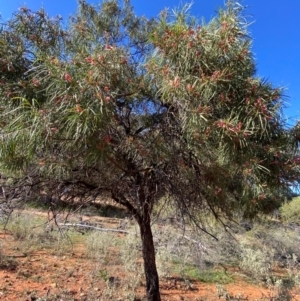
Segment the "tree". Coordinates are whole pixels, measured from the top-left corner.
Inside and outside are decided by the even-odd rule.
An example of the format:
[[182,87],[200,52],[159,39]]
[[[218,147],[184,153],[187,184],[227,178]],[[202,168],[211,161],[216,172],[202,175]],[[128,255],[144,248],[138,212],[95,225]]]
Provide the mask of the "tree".
[[43,192],[71,203],[93,202],[98,197],[107,196],[127,209],[137,221],[140,229],[148,300],[160,301],[159,280],[155,260],[155,251],[151,228],[151,216],[154,206],[166,200],[178,209],[183,219],[201,228],[201,214],[209,211],[223,224],[236,210],[250,217],[261,211],[267,212],[275,208],[293,183],[299,179],[298,161],[295,156],[298,144],[297,129],[288,130],[280,113],[282,105],[282,90],[255,76],[255,65],[251,51],[251,42],[240,5],[228,2],[226,8],[220,10],[216,18],[206,24],[200,24],[188,15],[188,6],[172,15],[164,11],[157,20],[136,17],[129,1],[107,0],[96,7],[80,0],[78,11],[65,26],[60,19],[50,19],[43,10],[34,13],[24,7],[2,28],[0,38],[0,102],[1,124],[0,165],[2,170],[18,172],[18,189],[13,192],[26,197]]

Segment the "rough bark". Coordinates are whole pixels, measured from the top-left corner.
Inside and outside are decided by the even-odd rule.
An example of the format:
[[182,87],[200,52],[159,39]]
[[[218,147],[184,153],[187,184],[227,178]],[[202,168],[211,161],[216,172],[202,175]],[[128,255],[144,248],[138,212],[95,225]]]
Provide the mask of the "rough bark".
[[142,243],[142,249],[144,264],[144,269],[146,281],[147,301],[161,301],[160,293],[159,288],[159,279],[155,259],[155,251],[152,232],[151,228],[150,219],[149,217],[144,217],[139,224],[140,228]]

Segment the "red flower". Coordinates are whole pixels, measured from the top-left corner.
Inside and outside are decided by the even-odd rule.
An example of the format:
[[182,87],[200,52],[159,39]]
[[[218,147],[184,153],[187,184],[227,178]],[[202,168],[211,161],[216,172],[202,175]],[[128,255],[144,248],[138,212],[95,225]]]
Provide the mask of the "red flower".
[[76,104],[75,108],[78,113],[81,113],[83,111],[82,107],[78,104]]
[[110,135],[106,135],[104,138],[104,140],[108,145],[110,143],[112,139]]
[[37,87],[38,85],[39,87],[40,83],[36,78],[33,78],[32,81],[33,85]]
[[177,76],[175,76],[174,80],[170,80],[169,83],[170,85],[176,88],[178,88],[180,84],[180,78]]
[[105,48],[105,50],[114,50],[114,47],[110,45],[106,45]]
[[95,65],[95,60],[90,56],[89,56],[85,58],[86,62],[90,63],[91,65]]
[[50,128],[51,132],[52,132],[56,134],[58,132],[58,128],[56,127],[52,127],[54,128]]
[[72,82],[72,78],[70,74],[66,73],[65,72],[64,77],[65,81],[70,82],[68,83]]
[[188,33],[190,34],[188,35],[193,35],[195,33],[193,29],[189,29]]
[[191,84],[187,84],[186,88],[188,92],[190,92],[194,89],[193,88]]

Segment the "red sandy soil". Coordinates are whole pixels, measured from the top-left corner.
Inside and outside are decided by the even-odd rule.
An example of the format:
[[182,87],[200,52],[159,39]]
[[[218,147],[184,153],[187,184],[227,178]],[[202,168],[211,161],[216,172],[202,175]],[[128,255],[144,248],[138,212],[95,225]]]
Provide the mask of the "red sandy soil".
[[[103,296],[103,290],[109,285],[95,271],[95,261],[87,256],[85,246],[80,243],[76,243],[70,251],[66,252],[62,255],[55,254],[51,248],[29,253],[24,255],[18,247],[18,241],[16,241],[12,234],[2,231],[0,234],[0,245],[2,245],[2,254],[7,259],[11,260],[11,263],[1,267],[0,272],[0,300],[10,301],[59,300],[64,301],[71,300],[75,301],[106,300]],[[170,279],[161,279],[160,283],[162,299],[164,301],[172,301],[189,300],[193,301],[234,300],[245,300],[252,301],[259,300],[270,301],[275,292],[262,286],[251,284],[245,281],[242,276],[236,274],[234,283],[222,286],[230,295],[232,299],[225,298],[225,295],[218,296],[216,285],[197,282],[188,285],[179,279],[174,278]],[[131,276],[125,275],[122,265],[115,265],[104,268],[109,270],[109,275],[113,275],[113,280],[123,279]],[[141,283],[136,293],[136,300],[146,300],[143,283]],[[300,295],[295,291],[293,300],[300,301]],[[118,299],[106,299],[109,300],[127,300],[122,295],[122,290]]]

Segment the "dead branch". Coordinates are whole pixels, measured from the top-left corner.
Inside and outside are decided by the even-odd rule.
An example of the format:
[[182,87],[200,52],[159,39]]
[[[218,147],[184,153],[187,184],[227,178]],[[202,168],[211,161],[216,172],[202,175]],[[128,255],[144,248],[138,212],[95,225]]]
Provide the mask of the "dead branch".
[[63,223],[57,223],[58,226],[75,227],[79,227],[92,229],[97,231],[110,232],[114,232],[118,233],[129,234],[130,232],[128,231],[119,229],[103,228],[98,227],[84,224]]

